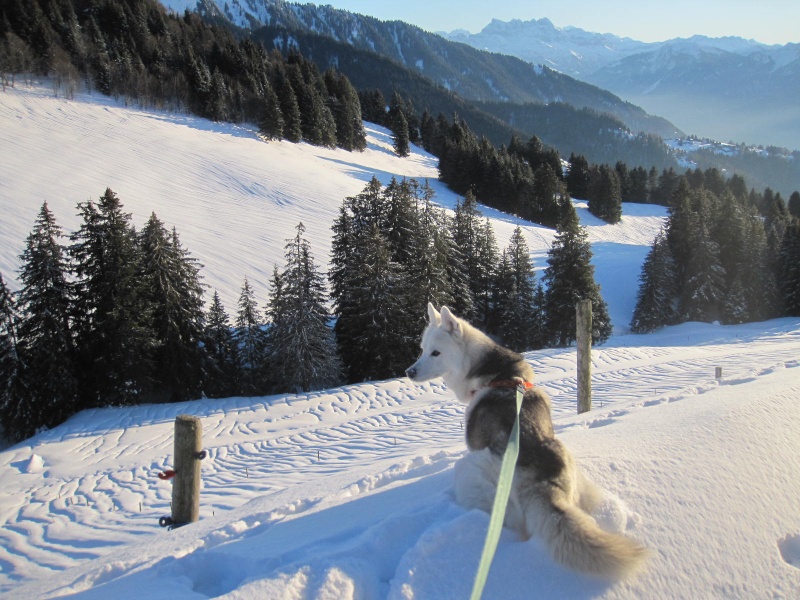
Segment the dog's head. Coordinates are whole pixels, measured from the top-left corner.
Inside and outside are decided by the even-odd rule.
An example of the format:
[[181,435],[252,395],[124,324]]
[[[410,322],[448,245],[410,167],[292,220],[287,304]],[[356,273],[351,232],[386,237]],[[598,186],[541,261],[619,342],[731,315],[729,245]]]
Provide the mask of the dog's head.
[[438,312],[430,302],[428,308],[429,322],[423,333],[420,345],[422,349],[421,356],[406,372],[407,376],[414,381],[425,381],[444,376],[459,366],[464,353],[463,340],[466,325],[445,306]]

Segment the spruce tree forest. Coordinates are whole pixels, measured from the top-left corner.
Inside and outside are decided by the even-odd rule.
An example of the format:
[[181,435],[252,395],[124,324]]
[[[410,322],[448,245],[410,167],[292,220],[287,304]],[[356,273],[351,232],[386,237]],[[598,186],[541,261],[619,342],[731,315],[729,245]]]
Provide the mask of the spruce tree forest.
[[[367,144],[362,118],[391,129],[397,155],[408,156],[412,142],[439,158],[439,178],[461,197],[452,215],[435,205],[433,190],[417,181],[393,180],[385,187],[374,177],[359,194],[344,199],[332,231],[331,265],[317,265],[301,222],[285,247],[285,265],[272,273],[270,298],[256,298],[246,276],[233,314],[202,284],[202,267],[154,212],[141,230],[136,232],[120,198],[108,188],[98,199],[77,204],[83,224],[67,235],[44,203],[20,254],[19,292],[12,293],[0,273],[0,422],[8,439],[21,440],[86,408],[211,397],[305,391],[400,375],[415,358],[428,302],[448,306],[517,351],[572,344],[575,336],[574,303],[587,297],[593,301],[595,344],[611,336],[612,326],[593,273],[591,247],[570,198],[586,199],[591,213],[609,224],[620,222],[623,201],[667,205],[670,217],[644,262],[632,330],[640,333],[689,320],[741,323],[800,313],[800,193],[794,192],[787,201],[770,189],[749,189],[740,175],[727,176],[714,168],[677,173],[673,168],[594,164],[573,153],[567,162],[533,135],[526,143],[516,134],[498,149],[457,114],[433,116],[396,91],[387,102],[380,90],[358,90],[334,68],[321,73],[315,63],[289,48],[284,54],[201,20],[197,14],[171,15],[151,0],[9,0],[0,11],[0,70],[4,87],[31,73],[51,76],[55,93],[70,96],[83,84],[124,101],[159,110],[186,110],[211,120],[255,123],[265,142],[282,139],[360,152]],[[541,279],[537,277],[521,229],[500,246],[480,203],[557,230]]]

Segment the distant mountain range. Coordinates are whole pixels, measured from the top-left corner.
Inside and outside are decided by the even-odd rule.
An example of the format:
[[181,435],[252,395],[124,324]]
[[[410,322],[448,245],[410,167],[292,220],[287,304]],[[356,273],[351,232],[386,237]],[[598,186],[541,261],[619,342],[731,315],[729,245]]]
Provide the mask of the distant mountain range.
[[327,6],[291,3],[280,0],[161,0],[162,4],[178,12],[188,9],[197,11],[208,19],[218,19],[252,31],[297,31],[334,40],[360,51],[371,52],[389,58],[463,98],[474,101],[548,104],[565,103],[579,109],[585,108],[614,116],[635,133],[642,131],[664,137],[683,133],[675,125],[662,118],[649,115],[639,107],[622,100],[612,93],[542,65],[533,65],[517,57],[480,51],[464,44],[453,43],[441,36],[400,21],[387,22]]
[[[797,45],[773,47],[738,38],[695,38],[655,44],[570,28],[557,29],[548,20],[493,22],[480,34],[436,34],[399,21],[388,22],[330,7],[275,0],[158,0],[175,12],[196,11],[207,21],[241,30],[240,34],[286,53],[293,47],[324,70],[332,66],[345,74],[358,90],[381,89],[387,102],[396,90],[413,103],[415,110],[463,118],[478,135],[486,136],[495,146],[508,143],[512,135],[536,136],[565,156],[582,153],[592,163],[665,168],[718,168],[741,174],[756,190],[769,186],[787,193],[800,188],[800,151],[786,153],[775,147],[762,151],[751,147],[755,144],[800,148],[797,94],[797,76]],[[686,133],[707,139],[702,148],[714,148],[714,141],[736,141],[735,151],[722,155],[708,149],[691,153],[691,160],[661,140],[686,139]],[[682,127],[617,96],[614,88],[647,106],[659,106],[659,113],[673,116]],[[747,63],[750,75],[736,68]],[[729,59],[725,69],[719,67],[723,58]]]
[[548,19],[527,21],[493,21],[479,33],[473,34],[460,30],[441,34],[449,39],[492,52],[500,52],[518,57],[534,64],[542,64],[612,92],[654,114],[667,118],[685,131],[726,141],[745,142],[800,149],[800,44],[767,45],[737,37],[710,38],[701,36],[655,43],[646,43],[609,34],[591,33],[575,27],[556,28]]

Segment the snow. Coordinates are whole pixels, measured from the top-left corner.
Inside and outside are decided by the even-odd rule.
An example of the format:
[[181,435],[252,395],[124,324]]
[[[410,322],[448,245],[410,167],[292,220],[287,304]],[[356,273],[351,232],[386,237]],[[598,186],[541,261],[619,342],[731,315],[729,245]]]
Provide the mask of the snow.
[[[468,596],[489,516],[460,507],[453,499],[453,466],[464,453],[463,408],[439,380],[418,386],[402,378],[299,395],[213,400],[84,411],[62,424],[0,453],[0,591],[4,598],[391,598],[463,598]],[[640,265],[666,214],[661,207],[625,204],[622,224],[609,226],[590,217],[582,201],[575,202],[594,248],[596,273],[615,324],[615,336],[593,351],[594,411],[575,416],[575,349],[561,348],[526,354],[540,384],[553,396],[555,428],[587,474],[608,492],[595,517],[605,527],[625,532],[653,549],[646,571],[632,581],[607,582],[572,573],[553,563],[541,543],[503,531],[484,598],[794,598],[800,596],[800,407],[800,318],[734,326],[689,323],[644,336],[626,334]],[[436,181],[436,160],[416,149],[407,160],[393,156],[388,132],[369,125],[369,149],[360,154],[258,140],[250,127],[215,124],[182,115],[148,113],[93,96],[72,102],[52,98],[47,87],[12,90],[0,97],[0,203],[0,270],[13,281],[17,259],[43,199],[68,232],[77,226],[74,204],[113,188],[140,225],[154,209],[205,266],[203,274],[230,307],[246,273],[266,295],[265,282],[299,219],[304,222],[318,261],[328,261],[331,223],[344,196],[359,193],[374,172],[385,184],[393,175],[429,179],[441,204],[452,209],[457,198]],[[157,527],[159,517],[168,515],[172,483],[156,476],[172,466],[172,429],[175,416],[186,413],[202,418],[205,450],[200,522],[171,531]],[[540,269],[554,232],[486,208],[502,247],[517,224],[521,225]]]

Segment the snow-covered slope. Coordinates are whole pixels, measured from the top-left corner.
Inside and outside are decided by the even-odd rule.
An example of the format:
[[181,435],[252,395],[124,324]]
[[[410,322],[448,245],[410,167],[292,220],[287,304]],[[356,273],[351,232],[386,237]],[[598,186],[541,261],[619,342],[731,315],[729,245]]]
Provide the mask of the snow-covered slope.
[[[318,598],[466,598],[489,517],[457,506],[452,497],[452,466],[463,452],[462,407],[439,381],[419,386],[398,378],[304,395],[214,400],[87,411],[0,454],[0,594],[8,598]],[[610,584],[570,573],[553,563],[540,543],[504,531],[484,598],[794,598],[800,593],[800,408],[800,318],[731,327],[687,323],[649,336],[617,335],[593,352],[594,411],[575,417],[575,350],[559,349],[527,354],[539,381],[553,396],[556,430],[591,477],[609,492],[596,518],[606,527],[626,531],[654,550],[650,567],[633,582]],[[66,229],[76,226],[74,203],[113,187],[140,224],[152,210],[180,231],[183,241],[205,265],[206,279],[231,303],[245,274],[261,273],[261,290],[297,220],[304,220],[320,261],[328,255],[330,221],[344,195],[358,192],[374,172],[384,183],[391,176],[435,177],[435,161],[417,150],[409,159],[394,158],[386,132],[370,126],[370,149],[361,155],[256,139],[251,129],[123,108],[99,97],[74,102],[52,99],[45,87],[0,95],[0,257],[3,273],[10,276],[41,201],[47,200]],[[614,319],[627,323],[641,260],[664,215],[653,207],[626,205],[623,225],[611,227],[593,220],[577,202],[594,244],[596,267]],[[182,412],[202,417],[205,449],[200,522],[169,532],[156,525],[168,513],[172,483],[158,479],[158,472],[172,466],[172,422]],[[540,267],[553,231],[523,224]],[[519,220],[488,210],[503,245]],[[432,180],[441,203],[450,207],[456,198]]]
[[[297,223],[303,221],[318,264],[327,269],[332,224],[345,197],[359,193],[374,175],[385,185],[394,177],[427,180],[436,193],[436,200],[445,207],[454,207],[457,197],[438,181],[437,159],[416,147],[408,159],[395,156],[389,131],[368,123],[368,149],[361,154],[285,142],[265,143],[256,136],[257,128],[216,123],[180,114],[159,114],[127,108],[99,95],[81,97],[75,102],[53,97],[52,88],[45,85],[29,89],[18,87],[0,96],[0,200],[4,212],[0,227],[0,272],[14,286],[21,253],[42,203],[46,201],[66,233],[76,230],[80,223],[75,204],[100,196],[108,186],[118,194],[137,227],[143,225],[153,211],[169,227],[176,227],[183,243],[204,266],[204,282],[218,291],[229,312],[234,310],[245,275],[250,281],[260,302],[265,302],[274,264],[284,264],[284,241],[294,236]],[[576,203],[598,255],[625,261],[609,269],[604,261],[598,261],[598,281],[604,288],[617,289],[620,281],[635,283],[641,262],[663,221],[664,210],[659,207],[629,205],[621,224],[610,227],[589,215],[583,202]],[[538,269],[543,267],[554,232],[487,208],[483,213],[492,218],[499,247],[507,247],[515,225],[523,226]],[[631,318],[635,299],[626,294],[607,298],[615,326],[624,330]]]

